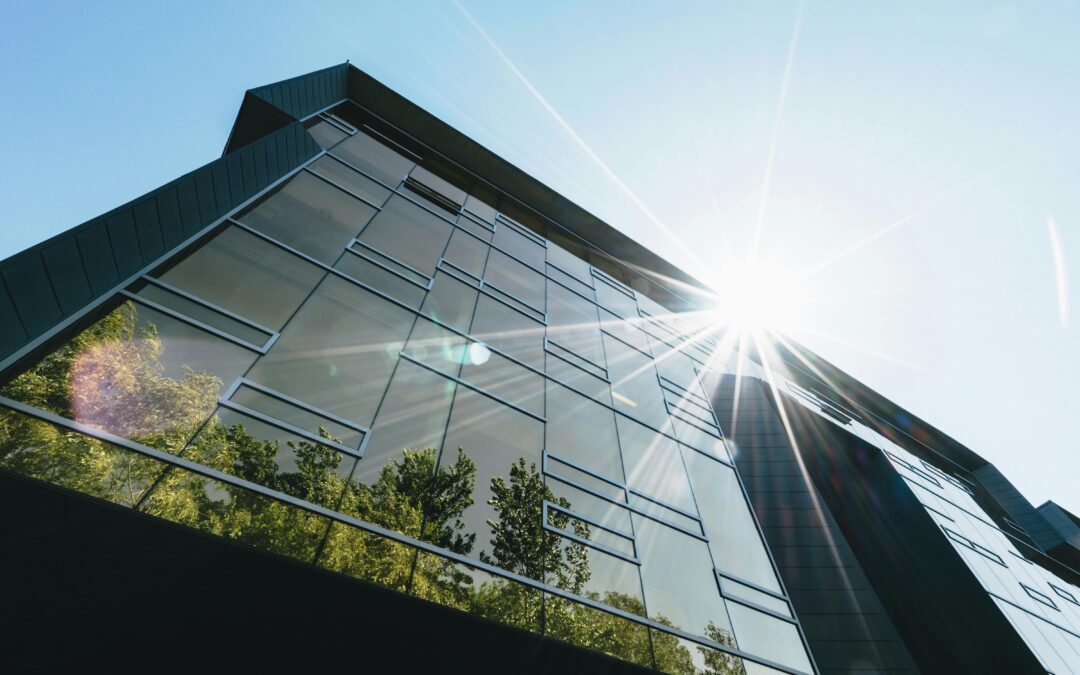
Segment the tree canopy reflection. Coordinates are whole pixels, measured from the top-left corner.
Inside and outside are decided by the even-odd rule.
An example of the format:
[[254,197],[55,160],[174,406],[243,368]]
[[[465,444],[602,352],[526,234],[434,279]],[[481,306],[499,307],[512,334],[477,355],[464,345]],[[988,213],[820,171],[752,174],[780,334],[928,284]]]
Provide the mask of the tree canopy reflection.
[[[510,461],[507,474],[491,478],[488,503],[497,516],[487,520],[488,540],[468,531],[464,514],[473,503],[478,468],[465,448],[445,449],[441,461],[437,448],[408,448],[383,467],[370,485],[351,478],[353,458],[312,440],[259,439],[244,422],[227,423],[215,406],[222,383],[217,376],[186,366],[178,377],[169,377],[161,360],[167,346],[152,323],[139,322],[136,304],[126,302],[0,388],[1,395],[183,457],[251,482],[373,524],[634,615],[647,616],[643,600],[623,592],[588,590],[592,576],[586,546],[543,527],[544,501],[571,510],[570,500],[553,495],[535,464],[520,458]],[[742,674],[741,661],[723,653],[691,646],[676,637],[607,612],[478,569],[324,517],[262,494],[201,476],[4,408],[0,413],[0,467],[143,510],[154,515],[466,611],[546,634],[667,673]],[[547,516],[551,525],[587,540],[592,536],[588,525],[553,508]],[[710,625],[708,638],[734,646],[730,633]],[[670,626],[666,617],[653,615],[652,620]],[[321,437],[336,441],[324,428]]]

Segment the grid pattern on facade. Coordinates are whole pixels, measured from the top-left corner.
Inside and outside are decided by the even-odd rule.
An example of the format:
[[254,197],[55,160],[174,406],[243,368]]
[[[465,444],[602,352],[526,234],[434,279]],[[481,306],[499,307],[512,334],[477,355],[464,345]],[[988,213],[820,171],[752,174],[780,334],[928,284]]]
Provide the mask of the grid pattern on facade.
[[310,117],[307,130],[326,149],[286,183],[230,219],[193,249],[135,280],[98,309],[79,331],[53,346],[1,389],[0,466],[222,536],[668,672],[813,672],[800,633],[750,510],[701,380],[717,346],[690,317],[681,317],[560,245],[522,212],[509,213],[420,166],[423,159],[369,129],[346,107]]

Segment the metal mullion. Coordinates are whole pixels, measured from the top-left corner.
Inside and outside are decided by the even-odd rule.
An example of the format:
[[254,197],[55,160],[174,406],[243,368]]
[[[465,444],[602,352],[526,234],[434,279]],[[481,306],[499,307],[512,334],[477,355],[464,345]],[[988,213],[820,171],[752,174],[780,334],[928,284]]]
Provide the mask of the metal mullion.
[[662,631],[792,675],[805,675],[802,672],[723,644],[596,601],[465,556],[340,513],[324,507],[197,463],[117,436],[1,396],[0,405],[27,415],[80,433],[219,482],[250,491],[308,512],[412,547],[541,590]]
[[[546,326],[547,324],[547,317],[546,313],[519,299],[512,294],[483,279],[483,284],[478,290],[507,306],[517,311],[525,316]],[[503,295],[507,299],[501,298],[486,289],[492,289],[497,293]],[[536,312],[540,318],[529,314],[526,309]],[[522,307],[515,307],[510,301],[519,303]]]
[[265,332],[269,338],[278,334],[276,331],[204,299],[155,277],[143,275],[141,279],[205,307],[213,311],[244,324],[258,331]]
[[575,362],[563,355],[548,348],[549,344],[564,351],[569,355],[582,360],[585,363],[594,367],[598,367],[590,361],[581,357],[574,352],[561,346],[557,343],[545,338],[544,352],[549,354],[593,377],[610,385],[611,381],[606,375],[601,375],[587,369],[580,364]]
[[367,435],[371,430],[364,426],[338,416],[334,414],[317,408],[306,402],[300,400],[244,377],[236,379],[229,391],[229,395],[221,398],[230,398],[240,386],[245,386],[315,415],[362,433]]
[[[641,566],[640,559],[604,545],[597,543],[573,533],[568,532],[549,523],[547,519],[548,508],[544,508],[542,516],[542,528],[556,535],[579,543],[635,565]],[[635,555],[636,553],[636,543],[635,545]]]
[[126,290],[120,290],[119,295],[137,303],[142,304],[154,310],[162,313],[191,326],[210,333],[215,336],[262,355],[266,353],[266,346],[260,347],[211,326],[205,324],[182,313]]
[[627,486],[627,490],[632,494],[669,510],[673,512],[699,522],[703,521],[700,516],[689,512],[647,494],[635,488]]
[[598,364],[583,356],[582,356],[575,351],[554,340],[549,337],[545,336],[545,346],[551,344],[589,365],[593,366],[599,370],[604,371],[605,375],[601,379],[610,382],[607,376],[607,368]]
[[384,263],[370,256],[347,247],[345,251],[355,256],[372,264],[384,271],[422,290],[429,291],[434,280],[430,278],[428,284],[423,284],[415,280],[404,275],[399,271]]
[[[411,155],[415,164],[418,164],[422,162],[424,158],[422,156],[406,147],[370,125],[364,122],[363,128],[368,130],[395,146],[409,155]],[[409,134],[405,134],[411,138],[413,137]],[[380,121],[383,121],[381,117],[379,117]]]
[[[719,433],[719,425],[711,411],[708,410],[704,411],[700,415],[696,412],[702,409],[699,407],[691,408],[687,406],[695,406],[684,398],[677,399],[674,403],[669,397],[665,396],[665,403],[669,408],[669,413],[673,410],[683,413],[702,423],[716,427]],[[703,416],[705,414],[709,415],[708,419]]]
[[[354,238],[346,247],[346,251],[365,258],[402,278],[410,281],[426,290],[430,290],[430,283],[433,277],[424,273],[412,266],[358,239]],[[402,267],[406,270],[415,274],[426,280],[426,285],[406,277],[399,270],[394,270],[384,263],[372,259],[352,248],[354,246],[359,246],[366,250],[391,262]]]
[[[364,169],[355,165],[346,159],[333,152],[333,148],[323,151],[329,156],[345,165],[347,167],[359,173],[365,177],[391,192],[396,194],[396,186],[391,186],[382,180],[370,174]],[[343,142],[348,139],[344,139],[340,142]]]
[[589,517],[580,514],[549,500],[545,499],[543,502],[543,508],[561,512],[568,516],[625,539],[633,543],[635,539],[634,535],[626,533],[605,525]]
[[319,179],[337,189],[349,195],[354,198],[359,200],[378,211],[382,211],[382,206],[376,204],[370,199],[355,192],[351,189],[341,184],[329,177],[323,175],[310,167],[305,167],[305,172]]
[[358,450],[331,440],[323,438],[310,432],[282,421],[274,417],[225,399],[217,401],[219,406],[227,408],[285,431],[294,434],[357,458],[362,458]]
[[450,212],[444,209],[442,214],[416,198],[419,197],[426,202],[427,198],[407,187],[404,181],[398,187],[393,189],[394,193],[416,206],[426,211],[430,214],[451,225],[456,225],[456,216],[453,220],[445,214]]
[[636,305],[637,299],[632,289],[631,289],[601,270],[590,264],[590,270],[593,276],[601,281],[605,282],[615,290],[634,300]]
[[359,131],[357,129],[347,122],[329,112],[320,112],[320,118],[325,120],[333,125],[337,127],[350,136],[354,135]]
[[738,604],[770,616],[785,622],[796,626],[800,625],[798,621],[792,617],[772,609],[765,607],[744,599],[721,592],[721,596],[725,602]]
[[[589,286],[588,284],[550,260],[546,258],[545,263],[570,278],[595,291],[595,286]],[[593,300],[594,304],[599,304],[594,300]],[[559,283],[562,285],[566,288],[566,285]],[[569,255],[573,255],[572,253]]]
[[615,480],[602,475],[592,470],[579,465],[572,461],[563,458],[550,452],[551,451],[545,448],[544,453],[546,457],[575,469],[620,489],[627,490],[627,486]]
[[317,111],[313,112],[299,120],[300,122],[305,123],[309,120],[320,115],[325,112],[337,107],[350,101],[350,99],[346,97],[338,100]]
[[[682,410],[673,405],[665,399],[665,403],[668,410],[669,415],[706,433],[720,440],[724,439],[718,427],[714,425],[713,429],[704,428],[702,425],[712,424],[694,416],[690,413]],[[693,419],[687,419],[683,415],[691,417]]]
[[789,598],[782,593],[772,590],[753,582],[734,575],[717,568],[715,571],[717,575],[739,584],[746,586],[770,596],[776,599],[781,600],[790,604]]
[[532,412],[491,392],[465,380],[459,376],[451,375],[403,351],[399,353],[400,357],[446,378],[454,381],[496,401],[531,417],[543,423],[547,421],[545,417]]
[[995,592],[984,588],[987,594],[1011,606],[1024,612],[1030,616],[1037,618],[1048,624],[1077,638],[1080,638],[1080,634],[1069,628],[1062,626],[1046,617],[1040,615],[1012,600],[1003,597]]
[[[603,327],[603,322],[601,322],[601,332],[610,337],[616,340],[622,344],[632,349],[643,356],[649,359],[651,364],[655,363],[654,358],[651,354],[644,352],[640,348],[633,345],[628,342],[609,330]],[[636,330],[640,330],[635,328],[634,328]]]

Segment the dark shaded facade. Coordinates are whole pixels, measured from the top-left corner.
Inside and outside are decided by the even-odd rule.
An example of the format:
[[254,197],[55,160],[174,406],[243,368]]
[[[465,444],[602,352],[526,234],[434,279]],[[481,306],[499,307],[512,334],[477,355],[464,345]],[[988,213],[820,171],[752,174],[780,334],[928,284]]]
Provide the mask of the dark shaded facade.
[[[365,649],[402,654],[399,670],[452,672],[646,672],[729,674],[845,672],[1072,672],[1078,664],[1074,518],[1051,503],[1036,510],[988,463],[804,350],[778,339],[725,332],[705,288],[676,268],[348,64],[246,92],[222,158],[156,191],[0,263],[0,453],[7,577],[4,630],[13,667],[42,670],[106,667],[160,655],[177,633],[208,653],[232,652],[237,666],[352,664]],[[184,652],[164,666],[191,667],[203,653]]]

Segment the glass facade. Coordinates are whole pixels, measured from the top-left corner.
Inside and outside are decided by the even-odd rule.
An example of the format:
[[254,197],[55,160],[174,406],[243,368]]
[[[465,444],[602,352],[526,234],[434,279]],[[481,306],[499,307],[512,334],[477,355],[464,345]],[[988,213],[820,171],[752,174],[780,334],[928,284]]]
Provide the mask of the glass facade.
[[845,433],[852,434],[879,450],[949,543],[1047,673],[1080,673],[1080,588],[1034,560],[1047,557],[1029,543],[1023,530],[1014,524],[1015,534],[998,524],[1004,519],[991,516],[987,504],[996,501],[970,472],[941,458],[927,462],[929,446],[879,419],[856,411],[819,380],[810,388],[797,384],[796,379],[809,383],[802,368],[781,366],[786,372],[768,371],[751,363],[754,375],[771,383],[786,400],[799,405]]
[[[136,280],[8,379],[0,392],[0,467],[399,591],[670,673],[813,673],[813,665],[734,468],[702,377],[723,367],[697,321],[665,307],[663,289],[485,186],[470,186],[373,132],[369,135],[349,107],[311,119],[308,130],[326,151],[174,259]],[[1068,603],[1047,591],[1062,612]]]

